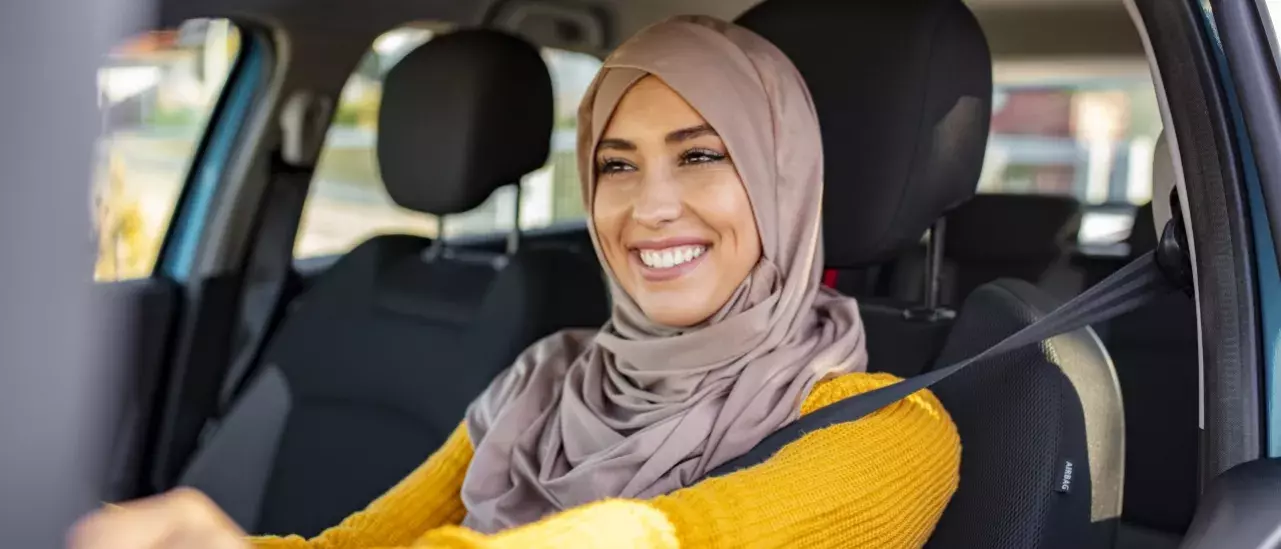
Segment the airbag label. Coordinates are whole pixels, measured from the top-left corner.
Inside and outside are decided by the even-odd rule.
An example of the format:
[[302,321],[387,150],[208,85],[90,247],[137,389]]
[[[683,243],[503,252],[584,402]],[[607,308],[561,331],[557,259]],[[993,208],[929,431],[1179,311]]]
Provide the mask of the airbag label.
[[1063,465],[1061,468],[1061,473],[1058,477],[1056,482],[1055,491],[1063,493],[1070,493],[1073,476],[1073,470],[1074,466],[1071,460],[1064,460]]

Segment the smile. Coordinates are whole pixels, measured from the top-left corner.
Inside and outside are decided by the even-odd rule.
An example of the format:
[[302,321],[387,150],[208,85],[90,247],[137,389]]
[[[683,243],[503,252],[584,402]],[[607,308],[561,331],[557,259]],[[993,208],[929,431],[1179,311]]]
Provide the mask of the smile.
[[638,257],[645,266],[655,269],[666,269],[688,263],[702,256],[708,248],[702,245],[684,245],[661,249],[645,249],[637,250]]

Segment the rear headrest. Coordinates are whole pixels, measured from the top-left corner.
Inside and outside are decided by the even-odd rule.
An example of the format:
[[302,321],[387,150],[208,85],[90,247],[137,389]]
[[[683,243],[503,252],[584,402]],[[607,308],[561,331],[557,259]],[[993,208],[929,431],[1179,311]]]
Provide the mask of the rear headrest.
[[1068,252],[1072,246],[1079,231],[1082,214],[1080,204],[1075,198],[1063,196],[996,194],[977,195],[947,217],[945,244],[945,256],[958,262],[975,261],[1047,261]]
[[834,2],[830,0],[769,0],[748,11],[737,22],[773,42],[790,57],[808,83],[821,124],[825,157],[824,239],[828,267],[855,267],[885,260],[913,246],[936,219],[973,196],[980,175],[990,121],[992,91],[991,60],[987,43],[975,18],[960,0],[877,0]]
[[541,167],[548,156],[553,122],[553,95],[550,77],[537,49],[519,38],[496,31],[476,29],[442,34],[414,50],[393,66],[385,77],[376,151],[382,178],[391,198],[402,207],[421,212],[442,215],[464,212],[482,204],[496,188],[518,182],[522,176]]

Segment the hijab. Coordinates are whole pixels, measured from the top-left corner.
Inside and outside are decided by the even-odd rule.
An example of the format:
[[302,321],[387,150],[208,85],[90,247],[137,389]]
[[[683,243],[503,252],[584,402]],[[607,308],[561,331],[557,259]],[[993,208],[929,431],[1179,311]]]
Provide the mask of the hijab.
[[584,97],[578,114],[578,165],[588,212],[592,210],[595,186],[594,151],[616,107],[629,88],[644,76],[656,76],[680,95],[719,133],[745,186],[761,240],[762,258],[719,311],[701,324],[687,329],[660,325],[647,317],[611,273],[592,222],[588,225],[599,258],[609,277],[613,306],[610,320],[599,330],[567,330],[545,338],[527,349],[467,410],[466,426],[476,449],[460,494],[468,512],[463,525],[487,534],[535,521],[550,513],[610,497],[649,498],[694,484],[715,467],[747,452],[762,439],[798,417],[801,404],[813,386],[823,378],[866,369],[867,354],[857,303],[822,286],[821,200],[823,184],[823,161],[818,122],[811,97],[797,69],[775,45],[741,27],[705,16],[681,16],[648,27],[619,47],[606,61]]

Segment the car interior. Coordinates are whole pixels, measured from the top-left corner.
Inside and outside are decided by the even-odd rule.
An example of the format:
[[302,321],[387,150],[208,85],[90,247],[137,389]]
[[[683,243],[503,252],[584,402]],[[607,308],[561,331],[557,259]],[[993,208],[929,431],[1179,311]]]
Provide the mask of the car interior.
[[[119,256],[102,280],[103,299],[127,307],[136,332],[123,414],[114,442],[110,496],[123,500],[186,485],[204,490],[249,533],[314,535],[370,502],[425,459],[455,427],[469,402],[526,347],[559,329],[599,327],[609,316],[609,293],[586,230],[573,153],[575,105],[605,55],[637,30],[671,15],[699,12],[735,21],[771,40],[793,60],[810,86],[823,131],[825,285],[860,299],[872,369],[909,377],[967,358],[1026,326],[1146,253],[1176,245],[1168,230],[1190,218],[1196,285],[1133,312],[992,359],[935,387],[963,438],[961,483],[931,539],[930,547],[1180,547],[1210,478],[1260,452],[1258,439],[1213,427],[1260,409],[1256,386],[1222,381],[1254,366],[1253,340],[1213,337],[1228,325],[1204,320],[1249,296],[1245,220],[1212,227],[1202,201],[1226,211],[1245,207],[1240,191],[1214,201],[1178,187],[1192,170],[1232,172],[1231,166],[1189,163],[1192,126],[1165,127],[1191,83],[1154,81],[1153,64],[1170,63],[1199,22],[1190,2],[1098,0],[659,0],[391,0],[372,5],[344,0],[164,0],[154,23],[114,54],[104,75],[104,136],[98,155],[125,163],[124,184],[158,226],[149,262],[130,273]],[[155,130],[169,107],[184,100],[198,112]],[[184,74],[196,74],[196,88],[156,92]],[[1228,251],[1218,275],[1208,273],[1215,245]]]

